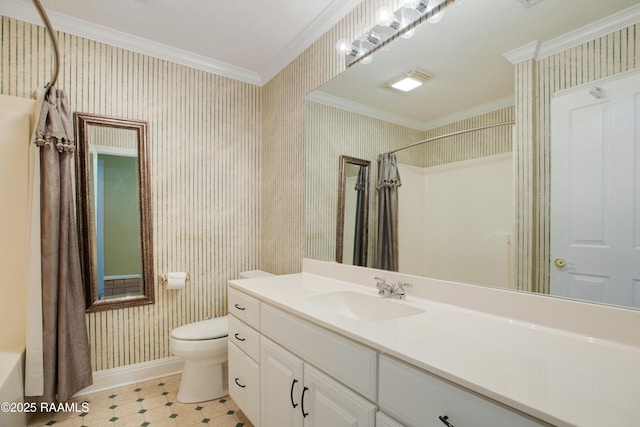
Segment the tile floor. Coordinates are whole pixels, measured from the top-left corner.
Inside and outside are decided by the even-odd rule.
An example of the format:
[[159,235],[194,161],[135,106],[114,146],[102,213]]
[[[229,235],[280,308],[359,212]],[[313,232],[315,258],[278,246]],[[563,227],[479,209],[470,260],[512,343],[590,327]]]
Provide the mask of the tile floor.
[[79,402],[88,402],[89,409],[87,413],[77,412],[62,412],[50,414],[39,413],[29,423],[29,427],[53,426],[58,427],[138,427],[189,427],[193,426],[226,427],[254,427],[229,396],[211,401],[192,404],[179,403],[176,398],[180,379],[180,374],[168,377],[152,380],[80,397],[73,400]]

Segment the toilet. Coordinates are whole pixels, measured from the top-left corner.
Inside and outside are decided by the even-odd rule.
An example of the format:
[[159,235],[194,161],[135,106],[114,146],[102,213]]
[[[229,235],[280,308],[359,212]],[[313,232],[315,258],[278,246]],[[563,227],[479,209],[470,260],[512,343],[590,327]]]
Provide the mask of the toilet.
[[[228,316],[223,316],[183,325],[172,330],[169,343],[171,353],[184,360],[184,367],[177,397],[178,401],[184,403],[193,403],[211,400],[228,395],[228,375],[227,371],[228,347]],[[260,270],[253,270],[240,273],[239,278],[244,279],[271,276],[271,274]]]
[[193,403],[215,399],[228,394],[227,362],[228,324],[227,316],[223,316],[187,324],[176,328],[172,331],[169,344],[171,353],[184,360],[184,367],[177,397],[178,401],[184,403]]

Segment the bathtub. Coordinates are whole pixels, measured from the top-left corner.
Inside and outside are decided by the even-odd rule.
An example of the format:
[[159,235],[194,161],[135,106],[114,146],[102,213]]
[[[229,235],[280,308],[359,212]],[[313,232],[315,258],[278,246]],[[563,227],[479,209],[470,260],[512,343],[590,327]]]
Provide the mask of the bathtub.
[[23,380],[23,352],[14,351],[0,350],[0,406],[0,427],[13,427],[26,426],[26,415],[22,404],[24,391]]

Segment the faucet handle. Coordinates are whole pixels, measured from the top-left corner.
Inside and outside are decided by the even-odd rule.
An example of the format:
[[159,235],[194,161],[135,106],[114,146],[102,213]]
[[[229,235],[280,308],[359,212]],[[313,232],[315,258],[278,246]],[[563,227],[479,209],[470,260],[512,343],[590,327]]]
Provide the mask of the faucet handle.
[[399,287],[413,287],[413,284],[409,282],[397,282],[397,284],[395,284]]

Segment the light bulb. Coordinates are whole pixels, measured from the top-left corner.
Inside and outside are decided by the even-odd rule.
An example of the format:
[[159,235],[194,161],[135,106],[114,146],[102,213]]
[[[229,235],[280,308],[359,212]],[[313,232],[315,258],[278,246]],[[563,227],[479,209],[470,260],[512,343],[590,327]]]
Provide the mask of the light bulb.
[[390,26],[397,20],[392,10],[388,7],[381,7],[376,14],[376,21],[378,25],[383,26]]
[[338,54],[345,55],[354,55],[354,51],[355,51],[351,43],[350,43],[345,39],[340,39],[336,44],[336,50]]

